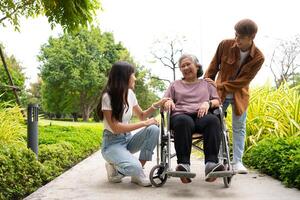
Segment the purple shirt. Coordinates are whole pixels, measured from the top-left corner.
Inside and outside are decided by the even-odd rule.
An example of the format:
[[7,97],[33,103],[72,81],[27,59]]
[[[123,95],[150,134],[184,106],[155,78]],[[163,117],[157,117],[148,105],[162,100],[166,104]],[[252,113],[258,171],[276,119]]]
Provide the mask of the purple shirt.
[[183,80],[177,80],[172,83],[171,84],[165,93],[164,97],[171,97],[175,104],[175,108],[172,112],[172,116],[175,115],[185,113],[197,113],[199,108],[200,103],[214,99],[218,99],[220,101],[216,88],[213,85],[202,79],[199,79],[199,81],[194,83],[188,84],[183,82]]

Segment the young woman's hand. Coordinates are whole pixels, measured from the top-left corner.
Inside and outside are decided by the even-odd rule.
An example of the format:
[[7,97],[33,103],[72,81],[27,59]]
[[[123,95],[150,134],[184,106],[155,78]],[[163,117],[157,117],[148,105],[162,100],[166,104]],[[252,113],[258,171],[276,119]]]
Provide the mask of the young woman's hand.
[[209,102],[205,101],[206,102],[200,103],[199,108],[197,115],[197,116],[201,118],[202,117],[208,113],[209,107],[210,107]]
[[159,123],[155,118],[151,118],[144,121],[145,122],[145,126],[156,125],[157,125],[158,127]]

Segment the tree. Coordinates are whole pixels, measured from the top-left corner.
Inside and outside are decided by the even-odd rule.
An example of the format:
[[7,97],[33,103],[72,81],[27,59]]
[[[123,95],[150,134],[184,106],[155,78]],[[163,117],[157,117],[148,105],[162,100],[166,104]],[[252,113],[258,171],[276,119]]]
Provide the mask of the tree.
[[152,51],[151,52],[152,56],[153,54],[154,59],[158,60],[162,65],[171,69],[173,74],[173,80],[176,80],[176,73],[177,63],[179,58],[182,54],[183,50],[183,44],[185,41],[185,37],[181,37],[177,36],[173,38],[166,37],[162,40],[157,40],[154,42],[154,46]]
[[85,26],[89,23],[91,23],[95,14],[96,10],[100,8],[100,4],[98,0],[34,0],[1,0],[0,11],[0,25],[5,26],[8,24],[12,24],[16,30],[19,30],[19,20],[20,16],[30,17],[34,17],[40,15],[45,15],[52,27],[56,24],[60,24],[65,30],[72,30],[76,29],[81,25]]
[[[45,15],[52,28],[57,24],[60,24],[64,30],[68,31],[72,31],[76,30],[80,27],[85,27],[92,22],[95,15],[96,10],[100,8],[100,4],[98,0],[65,0],[61,1],[57,0],[1,0],[0,9],[0,25],[5,27],[8,23],[14,26],[15,30],[19,31],[20,26],[19,21],[20,16],[29,17],[34,17],[40,15]],[[13,90],[15,97],[16,101],[20,106],[20,102],[16,92],[15,85],[11,86],[11,78],[10,81],[10,86]],[[0,53],[5,69],[8,67],[4,64],[5,63],[4,56],[0,45]],[[12,75],[8,74],[7,76],[9,77]]]
[[97,105],[103,87],[106,82],[108,74],[111,64],[119,60],[124,60],[131,61],[129,53],[120,43],[115,43],[112,33],[101,33],[100,28],[91,28],[91,30],[83,29],[75,33],[67,33],[59,38],[50,38],[47,44],[43,45],[38,59],[42,62],[41,69],[41,77],[43,81],[42,88],[42,103],[44,110],[54,113],[81,113],[84,121],[88,120],[90,114]]
[[42,80],[39,76],[38,78],[38,81],[34,83],[30,83],[30,86],[28,90],[27,88],[27,99],[28,103],[35,104],[39,104],[40,106],[41,102],[41,92]]
[[[7,56],[4,51],[3,55],[5,59],[14,84],[18,89],[22,91],[24,88],[25,80],[25,76],[22,70],[23,70],[20,64],[15,58],[13,55],[9,56]],[[2,62],[0,62],[0,93],[1,97],[0,100],[1,102],[8,101],[14,101],[15,99],[13,92],[11,92],[12,88],[10,87],[9,78],[6,72]],[[4,50],[3,46],[0,43],[0,48]],[[24,92],[21,94],[24,95]]]
[[284,41],[282,40],[277,48],[273,51],[273,55],[272,55],[270,64],[269,66],[274,77],[277,89],[283,82],[289,82],[293,85],[295,85],[296,78],[299,73],[297,70],[299,69],[300,49],[300,35],[296,35],[293,39],[288,41]]
[[152,105],[152,103],[158,100],[159,98],[157,94],[163,92],[166,88],[166,87],[163,81],[152,77],[150,71],[143,66],[139,67],[137,67],[137,71],[136,76],[137,77],[135,89],[135,93],[137,97],[140,106],[144,109],[145,109]]

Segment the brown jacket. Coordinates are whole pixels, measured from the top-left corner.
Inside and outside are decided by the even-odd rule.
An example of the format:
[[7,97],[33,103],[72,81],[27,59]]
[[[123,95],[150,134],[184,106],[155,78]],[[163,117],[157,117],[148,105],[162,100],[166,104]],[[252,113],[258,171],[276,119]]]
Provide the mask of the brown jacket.
[[255,76],[260,69],[264,61],[264,57],[261,51],[256,47],[254,42],[251,48],[248,56],[245,60],[243,64],[239,68],[240,62],[240,51],[236,44],[234,39],[230,39],[228,40],[224,40],[220,43],[214,56],[204,76],[206,78],[210,78],[214,80],[218,72],[218,75],[216,81],[218,92],[223,103],[225,98],[228,93],[233,93],[236,108],[235,114],[240,115],[247,110],[249,102],[249,85],[251,81]]

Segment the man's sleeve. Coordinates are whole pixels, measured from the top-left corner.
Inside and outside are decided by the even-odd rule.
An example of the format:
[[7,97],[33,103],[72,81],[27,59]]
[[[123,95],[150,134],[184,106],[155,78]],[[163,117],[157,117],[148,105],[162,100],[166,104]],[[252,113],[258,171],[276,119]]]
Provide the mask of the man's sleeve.
[[213,80],[215,80],[215,78],[219,70],[219,67],[221,63],[221,58],[223,46],[223,42],[221,42],[218,46],[218,47],[214,56],[209,66],[204,75],[204,78],[209,78]]

